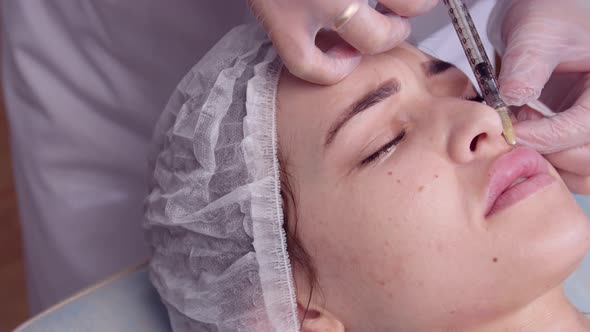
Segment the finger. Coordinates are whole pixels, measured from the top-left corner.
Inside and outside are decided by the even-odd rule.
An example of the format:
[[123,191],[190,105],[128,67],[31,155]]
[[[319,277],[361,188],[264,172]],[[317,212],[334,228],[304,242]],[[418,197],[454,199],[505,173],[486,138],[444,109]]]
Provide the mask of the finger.
[[356,14],[347,22],[341,27],[337,31],[341,37],[363,54],[377,54],[393,48],[405,40],[409,35],[411,31],[410,25],[407,19],[391,13],[383,14],[372,8],[366,4],[362,4]]
[[552,73],[556,67],[559,59],[556,55],[556,50],[548,49],[537,39],[526,38],[526,30],[521,30],[513,32],[508,38],[506,51],[502,59],[502,65],[499,77],[500,92],[505,102],[511,105],[523,105],[532,100],[538,99],[545,84],[549,79]]
[[318,84],[332,84],[337,83],[353,71],[360,62],[362,56],[355,50],[348,45],[338,44],[334,45],[329,49],[324,52],[315,45],[315,36],[317,32],[293,29],[275,31],[271,36],[274,45],[288,70],[294,75],[304,80]]
[[412,17],[424,14],[434,8],[438,4],[439,0],[414,0],[410,1],[406,0],[380,0],[379,3],[384,7],[389,9],[398,15],[408,17]]
[[514,128],[517,138],[518,143],[533,148],[543,154],[551,153],[565,150],[590,143],[590,106],[590,88],[582,94],[575,105],[569,109],[550,118],[546,118],[524,121],[514,124]]
[[558,169],[558,172],[564,182],[568,188],[572,193],[583,195],[590,195],[590,177],[586,176],[586,177],[582,176]]
[[586,145],[555,153],[543,155],[553,166],[562,170],[582,176],[590,176],[590,144],[586,144]]

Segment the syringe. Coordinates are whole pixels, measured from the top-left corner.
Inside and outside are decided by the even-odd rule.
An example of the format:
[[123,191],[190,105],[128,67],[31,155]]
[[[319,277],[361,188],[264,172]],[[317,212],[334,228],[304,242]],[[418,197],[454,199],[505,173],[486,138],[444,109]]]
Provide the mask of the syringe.
[[507,106],[501,98],[499,92],[498,85],[490,61],[482,44],[480,37],[468,11],[467,7],[462,0],[443,0],[444,4],[448,7],[448,11],[455,29],[475,76],[486,104],[495,109],[498,113],[502,122],[504,138],[509,145],[516,145],[515,137]]

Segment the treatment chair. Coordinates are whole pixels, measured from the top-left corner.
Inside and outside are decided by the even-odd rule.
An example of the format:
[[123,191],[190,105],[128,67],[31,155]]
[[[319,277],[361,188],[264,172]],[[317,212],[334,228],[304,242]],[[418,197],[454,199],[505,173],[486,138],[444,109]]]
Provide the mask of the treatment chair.
[[147,264],[143,264],[120,273],[104,281],[81,292],[37,315],[17,328],[14,332],[155,332],[171,332],[166,310],[162,303],[156,291],[152,286],[148,277]]

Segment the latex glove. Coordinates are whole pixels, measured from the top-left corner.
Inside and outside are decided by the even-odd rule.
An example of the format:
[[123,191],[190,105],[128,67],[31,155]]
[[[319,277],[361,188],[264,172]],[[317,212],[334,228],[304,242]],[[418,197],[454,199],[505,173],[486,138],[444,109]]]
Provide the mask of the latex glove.
[[[333,84],[347,76],[360,62],[361,54],[377,54],[393,48],[408,37],[411,29],[407,18],[425,13],[437,5],[438,0],[380,0],[380,11],[371,7],[368,0],[249,0],[253,11],[267,31],[275,47],[289,71],[302,79],[319,84]],[[333,29],[336,21],[353,2],[359,4],[358,11],[345,23],[337,31],[341,38],[353,47],[340,45],[324,52],[315,45],[315,37],[321,29]]]
[[[549,101],[554,111],[559,112],[556,116],[548,118],[533,115],[529,112],[519,116],[520,122],[514,125],[518,144],[529,146],[539,151],[558,169],[569,188],[575,193],[590,194],[590,73],[590,4],[589,0],[513,0],[504,3],[507,8],[501,26],[501,38],[506,46],[499,78],[500,91],[505,101],[511,105],[521,105],[538,99],[543,91],[541,100]],[[542,89],[553,75],[566,72],[579,74],[569,76],[558,85]],[[572,89],[566,92],[556,93],[564,84]]]

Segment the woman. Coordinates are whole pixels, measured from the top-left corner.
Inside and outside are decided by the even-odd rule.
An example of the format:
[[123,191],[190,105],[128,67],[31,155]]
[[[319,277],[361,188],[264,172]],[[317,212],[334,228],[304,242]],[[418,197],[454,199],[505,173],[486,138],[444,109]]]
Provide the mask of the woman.
[[231,32],[187,75],[172,98],[158,126],[153,189],[148,199],[147,224],[153,249],[152,278],[169,310],[175,331],[527,331],[590,331],[590,322],[566,300],[559,284],[576,268],[590,244],[590,225],[553,168],[537,152],[524,148],[511,149],[501,138],[501,124],[494,110],[482,104],[467,78],[460,71],[405,44],[382,55],[367,57],[349,77],[334,86],[322,87],[298,80],[285,71],[267,39],[253,27],[242,27]]

